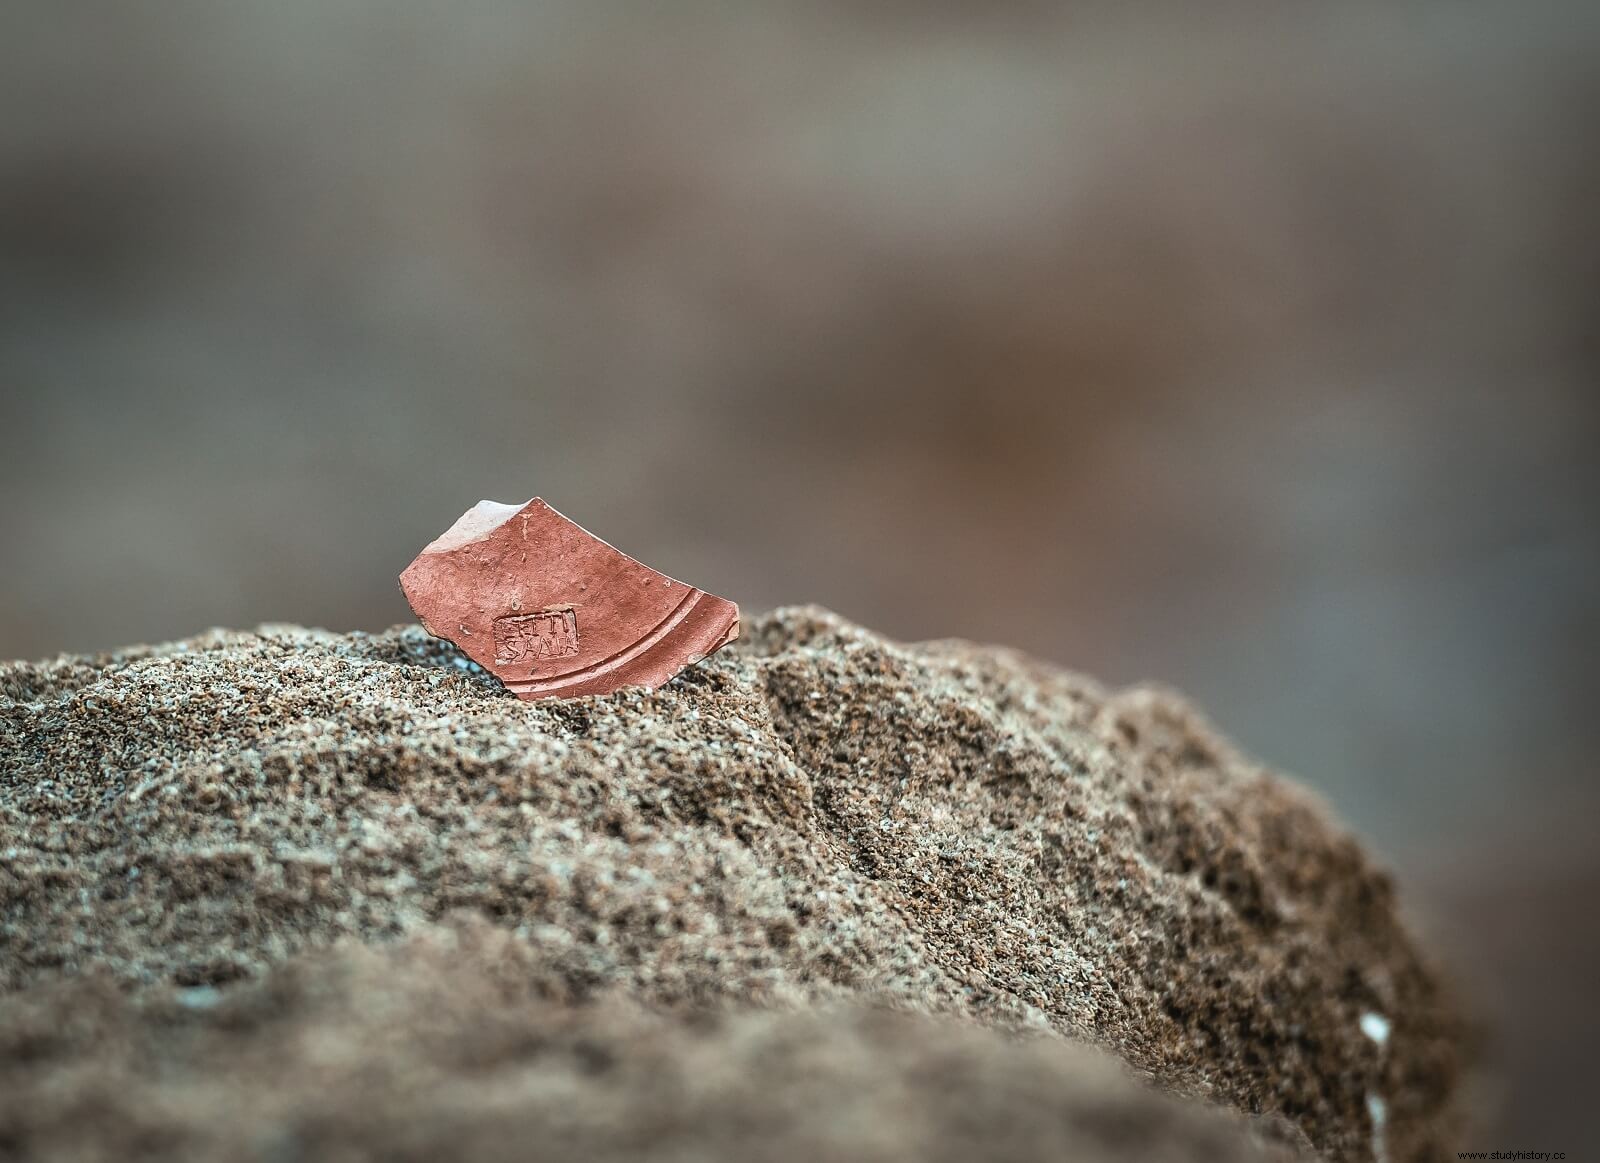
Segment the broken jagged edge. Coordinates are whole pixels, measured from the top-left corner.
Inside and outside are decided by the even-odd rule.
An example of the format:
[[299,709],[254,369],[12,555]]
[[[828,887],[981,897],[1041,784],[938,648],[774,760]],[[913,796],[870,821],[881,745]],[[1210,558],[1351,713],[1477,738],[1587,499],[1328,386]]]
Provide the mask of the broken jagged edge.
[[536,498],[521,507],[482,500],[419,554],[399,578],[409,604],[430,634],[450,641],[524,700],[603,694],[628,686],[655,688],[739,636],[739,610],[735,603],[681,583],[632,559]]

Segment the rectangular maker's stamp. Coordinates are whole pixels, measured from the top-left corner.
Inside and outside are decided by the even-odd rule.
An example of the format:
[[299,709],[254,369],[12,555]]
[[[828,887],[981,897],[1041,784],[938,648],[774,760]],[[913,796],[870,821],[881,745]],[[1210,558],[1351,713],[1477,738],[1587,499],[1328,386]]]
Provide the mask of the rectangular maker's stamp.
[[493,622],[496,664],[527,664],[574,655],[580,651],[575,612],[569,608],[516,615],[505,615]]

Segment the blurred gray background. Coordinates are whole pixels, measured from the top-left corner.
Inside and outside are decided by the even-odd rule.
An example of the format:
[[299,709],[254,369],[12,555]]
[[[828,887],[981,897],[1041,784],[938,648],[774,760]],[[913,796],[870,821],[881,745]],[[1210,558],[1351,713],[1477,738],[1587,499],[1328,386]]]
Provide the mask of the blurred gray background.
[[520,502],[537,493],[647,563],[756,608],[813,600],[902,639],[957,635],[1012,644],[1115,683],[1154,677],[1186,689],[1248,750],[1315,785],[1384,855],[1490,1020],[1483,1131],[1463,1147],[1580,1150],[1595,1076],[1596,713],[1590,708],[1600,556],[1593,506],[1599,402],[1600,23],[1582,3],[1415,4],[681,3],[281,0],[269,3],[0,2],[0,657],[96,649],[272,620],[375,629],[410,617],[393,579],[414,553],[479,497]]

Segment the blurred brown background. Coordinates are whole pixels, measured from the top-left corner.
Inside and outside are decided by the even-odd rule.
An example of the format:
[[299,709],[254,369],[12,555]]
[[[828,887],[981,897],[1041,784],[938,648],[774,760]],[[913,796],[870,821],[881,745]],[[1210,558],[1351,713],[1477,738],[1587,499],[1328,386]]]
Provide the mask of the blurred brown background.
[[1315,785],[1383,851],[1492,1021],[1483,1131],[1463,1147],[1582,1151],[1599,1021],[1592,687],[1600,549],[1593,513],[1600,289],[1593,225],[1600,199],[1600,24],[1584,3],[1294,4],[708,3],[277,0],[271,4],[0,1],[0,657],[95,649],[272,619],[372,629],[409,618],[393,579],[414,552],[480,496],[517,502],[537,493],[650,564],[757,608],[814,600],[901,638],[958,635],[1010,643],[1117,683],[1152,676],[1188,689],[1246,748]]

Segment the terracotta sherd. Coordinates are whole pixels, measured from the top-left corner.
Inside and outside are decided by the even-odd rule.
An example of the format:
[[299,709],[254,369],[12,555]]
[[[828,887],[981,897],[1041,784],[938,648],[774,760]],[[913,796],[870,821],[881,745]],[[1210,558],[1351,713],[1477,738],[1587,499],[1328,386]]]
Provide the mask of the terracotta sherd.
[[399,578],[407,600],[429,633],[450,641],[524,699],[604,694],[628,686],[656,687],[739,636],[738,605],[663,575],[610,546],[537,497],[522,507],[482,500],[419,554]]

